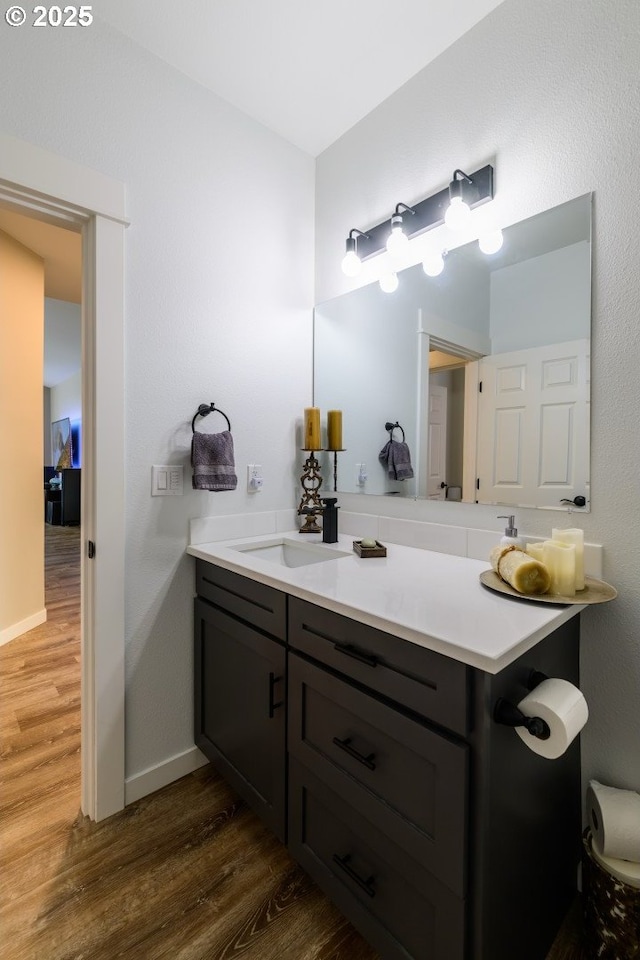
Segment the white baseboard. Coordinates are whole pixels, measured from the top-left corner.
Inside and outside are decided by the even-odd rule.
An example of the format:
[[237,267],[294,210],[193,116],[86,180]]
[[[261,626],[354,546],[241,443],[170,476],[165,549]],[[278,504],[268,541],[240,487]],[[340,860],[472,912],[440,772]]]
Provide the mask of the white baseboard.
[[202,752],[195,746],[188,750],[141,772],[125,780],[125,807],[130,804],[164,787],[201,767],[209,762]]
[[46,608],[35,613],[21,621],[3,629],[0,633],[0,647],[19,636],[47,621],[47,613]]

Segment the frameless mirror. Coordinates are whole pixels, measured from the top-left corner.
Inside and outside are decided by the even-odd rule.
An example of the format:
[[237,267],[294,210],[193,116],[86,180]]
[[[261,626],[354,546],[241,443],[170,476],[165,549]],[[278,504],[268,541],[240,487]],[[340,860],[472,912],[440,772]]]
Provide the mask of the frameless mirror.
[[[337,491],[558,509],[573,501],[578,509],[589,510],[591,250],[591,197],[590,193],[506,228],[501,250],[489,256],[481,252],[475,240],[448,253],[443,273],[428,278],[419,264],[400,272],[397,292],[388,295],[375,283],[316,306],[314,314],[314,406],[343,410],[343,452],[337,453]],[[388,440],[407,443],[414,477],[396,481],[392,462],[379,456]],[[324,454],[323,473],[333,479],[333,455]]]

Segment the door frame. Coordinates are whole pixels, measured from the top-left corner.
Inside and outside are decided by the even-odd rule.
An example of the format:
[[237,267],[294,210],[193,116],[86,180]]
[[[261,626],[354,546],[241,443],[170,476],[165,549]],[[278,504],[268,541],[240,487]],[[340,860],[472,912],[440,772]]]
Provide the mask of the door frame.
[[[124,184],[22,140],[0,134],[0,200],[15,211],[82,232],[83,249],[82,277],[82,416],[83,420],[81,602],[81,812],[97,822],[125,807],[124,646],[124,567],[125,545],[124,488],[124,233],[126,226]],[[95,544],[95,557],[89,558],[89,542]]]

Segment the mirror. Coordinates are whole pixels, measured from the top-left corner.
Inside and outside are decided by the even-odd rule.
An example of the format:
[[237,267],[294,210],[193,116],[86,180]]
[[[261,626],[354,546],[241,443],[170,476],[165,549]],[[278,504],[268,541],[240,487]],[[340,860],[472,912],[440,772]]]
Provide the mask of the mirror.
[[[502,250],[488,256],[480,251],[476,239],[447,253],[444,271],[435,278],[426,276],[420,263],[400,272],[397,292],[388,295],[376,282],[317,306],[314,313],[314,405],[321,408],[324,421],[328,409],[343,410],[343,451],[337,454],[337,491],[557,509],[566,509],[567,502],[584,497],[589,510],[589,424],[591,277],[591,193],[505,228]],[[414,476],[400,481],[393,478],[393,463],[378,459],[388,440],[400,442],[405,438]],[[323,472],[333,488],[334,454],[323,453]],[[385,425],[399,424],[390,433]],[[392,448],[400,458],[404,449]]]

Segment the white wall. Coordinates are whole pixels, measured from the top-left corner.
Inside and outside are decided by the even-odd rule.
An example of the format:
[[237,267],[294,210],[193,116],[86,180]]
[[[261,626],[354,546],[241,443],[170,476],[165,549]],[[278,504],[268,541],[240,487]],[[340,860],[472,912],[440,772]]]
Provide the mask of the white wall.
[[[4,95],[0,104],[0,126],[4,132],[52,150],[126,183],[129,226],[126,238],[126,495],[127,499],[126,734],[128,778],[192,747],[192,633],[193,559],[184,555],[189,517],[294,507],[300,462],[295,437],[296,422],[311,399],[311,309],[313,298],[313,160],[97,20],[89,29],[70,31],[12,30],[4,36],[0,75]],[[231,417],[240,482],[236,491],[215,494],[190,490],[189,448],[191,419],[199,403],[214,401]],[[151,464],[185,463],[185,497],[150,499]],[[259,495],[248,496],[243,482],[248,461],[263,464],[265,487]],[[221,429],[224,422],[214,416],[205,421],[207,429]]]
[[44,384],[52,387],[72,376],[81,366],[81,309],[79,304],[47,297],[44,304],[44,332],[45,340],[44,363]]
[[492,353],[503,353],[584,338],[589,327],[591,288],[590,274],[591,258],[590,244],[583,241],[491,272],[490,282],[490,328]]
[[45,386],[43,389],[43,465],[51,465],[51,460],[51,389]]
[[[477,211],[508,224],[594,190],[592,342],[592,512],[579,518],[589,541],[605,544],[605,577],[619,589],[617,601],[587,610],[582,616],[582,685],[591,706],[591,718],[582,738],[584,776],[640,789],[640,751],[638,747],[638,705],[640,694],[640,601],[636,557],[640,533],[639,488],[640,464],[640,326],[640,302],[638,204],[629,197],[628,178],[640,152],[640,100],[636,81],[640,31],[640,4],[635,0],[617,0],[614,13],[606,0],[508,0],[318,158],[316,194],[317,300],[325,300],[352,288],[339,269],[349,228],[365,229],[388,216],[399,199],[409,204],[445,186],[455,168],[475,169],[490,161],[496,165],[496,200]],[[494,509],[462,504],[395,501],[345,496],[342,507],[500,530]],[[524,533],[544,535],[562,519],[557,514],[519,509],[518,526]]]
[[81,401],[82,371],[78,370],[75,374],[50,389],[50,416],[51,422],[68,417],[72,422],[81,420],[82,405]]

